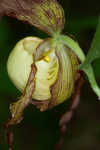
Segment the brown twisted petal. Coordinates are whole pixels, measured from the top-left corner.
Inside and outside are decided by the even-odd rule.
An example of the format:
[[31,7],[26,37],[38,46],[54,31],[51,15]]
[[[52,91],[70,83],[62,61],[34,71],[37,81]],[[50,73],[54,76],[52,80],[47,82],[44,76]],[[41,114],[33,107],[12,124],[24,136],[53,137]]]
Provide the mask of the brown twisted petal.
[[64,26],[64,12],[62,8],[57,1],[58,0],[8,0],[1,0],[0,3],[0,10],[3,15],[7,15],[10,16],[15,17],[20,20],[25,21],[34,26],[35,26],[40,29],[50,34],[52,34],[58,31],[60,33]]
[[58,78],[56,82],[52,87],[51,85],[51,92],[52,96],[50,106],[48,107],[53,107],[55,105],[59,104],[63,102],[70,97],[73,91],[74,87],[75,78],[77,71],[78,62],[76,57],[73,53],[69,48],[62,45],[57,48],[56,54],[59,60],[59,71]]

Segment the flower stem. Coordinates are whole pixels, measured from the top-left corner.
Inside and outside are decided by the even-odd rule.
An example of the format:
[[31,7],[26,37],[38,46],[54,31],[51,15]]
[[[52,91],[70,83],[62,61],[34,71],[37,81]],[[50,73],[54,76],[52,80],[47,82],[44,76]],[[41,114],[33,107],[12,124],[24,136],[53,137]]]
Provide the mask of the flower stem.
[[67,36],[63,35],[61,35],[60,38],[61,42],[65,45],[72,49],[73,52],[78,56],[79,60],[83,63],[84,62],[86,58],[84,53],[83,52],[83,51],[80,47],[78,43],[71,38]]

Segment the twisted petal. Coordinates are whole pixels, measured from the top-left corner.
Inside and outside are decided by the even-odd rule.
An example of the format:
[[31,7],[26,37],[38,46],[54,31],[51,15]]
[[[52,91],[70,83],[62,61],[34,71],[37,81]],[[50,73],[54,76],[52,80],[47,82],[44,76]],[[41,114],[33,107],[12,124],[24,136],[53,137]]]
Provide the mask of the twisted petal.
[[62,45],[58,47],[57,48],[56,54],[59,60],[59,71],[58,78],[56,82],[51,88],[52,99],[51,100],[50,107],[51,107],[60,103],[61,103],[70,97],[73,91],[74,87],[75,77],[76,75],[78,62],[76,57],[69,48]]
[[10,16],[15,17],[20,20],[25,21],[34,26],[35,26],[40,29],[50,34],[52,34],[56,32],[61,32],[64,26],[64,12],[62,8],[57,1],[58,0],[8,0],[10,1],[5,0],[1,0],[0,3],[0,10],[1,14]]

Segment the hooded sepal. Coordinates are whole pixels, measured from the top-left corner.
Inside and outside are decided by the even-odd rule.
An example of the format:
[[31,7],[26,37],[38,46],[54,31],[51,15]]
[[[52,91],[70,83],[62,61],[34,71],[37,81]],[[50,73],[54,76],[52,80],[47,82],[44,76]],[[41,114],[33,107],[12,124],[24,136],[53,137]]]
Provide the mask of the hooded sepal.
[[63,9],[57,1],[58,0],[20,0],[8,0],[10,1],[5,0],[1,0],[0,5],[0,11],[2,15],[6,15],[10,16],[15,17],[20,20],[27,22],[32,25],[50,34],[55,34],[55,32],[61,32],[64,26],[64,22],[65,18],[64,17],[64,13]]

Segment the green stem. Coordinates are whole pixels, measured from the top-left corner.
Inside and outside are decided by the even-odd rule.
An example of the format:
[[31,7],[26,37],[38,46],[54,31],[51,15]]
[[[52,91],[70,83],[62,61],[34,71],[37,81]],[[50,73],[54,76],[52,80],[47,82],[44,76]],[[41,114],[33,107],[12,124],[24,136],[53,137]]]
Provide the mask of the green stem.
[[91,64],[87,64],[83,69],[83,70],[87,75],[91,86],[93,90],[96,94],[98,97],[99,100],[100,98],[100,89],[98,85],[97,84],[94,74]]
[[61,35],[60,38],[61,42],[67,46],[72,49],[72,50],[78,57],[82,63],[84,62],[86,58],[85,55],[80,47],[78,43],[71,38],[67,36],[63,35]]

